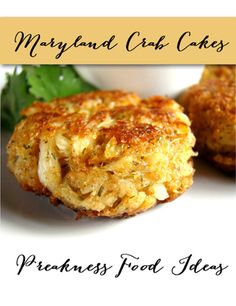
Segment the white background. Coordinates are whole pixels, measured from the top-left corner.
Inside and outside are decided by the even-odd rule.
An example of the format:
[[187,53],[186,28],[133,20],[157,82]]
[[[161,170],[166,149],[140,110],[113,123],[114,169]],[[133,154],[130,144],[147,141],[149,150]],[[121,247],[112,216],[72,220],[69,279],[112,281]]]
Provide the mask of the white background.
[[[236,302],[235,294],[236,270],[235,234],[236,230],[235,187],[233,179],[228,178],[204,163],[196,163],[197,170],[194,184],[190,190],[174,202],[160,206],[136,217],[124,220],[83,220],[77,222],[65,211],[52,207],[47,201],[21,191],[14,179],[5,169],[5,156],[3,152],[2,159],[2,197],[3,201],[1,235],[1,305],[97,305],[192,305],[222,305],[233,306]],[[1,16],[233,16],[235,12],[233,1],[216,2],[204,1],[135,1],[66,1],[62,2],[56,1],[1,1]],[[80,275],[76,273],[60,274],[56,272],[38,272],[30,267],[25,269],[21,275],[17,277],[16,257],[21,253],[27,255],[34,254],[45,263],[62,264],[65,259],[70,257],[73,264],[80,264],[84,265],[100,261],[115,265],[114,270],[108,272],[107,276],[102,277],[90,274]],[[221,276],[216,277],[213,271],[196,274],[189,271],[175,278],[170,272],[170,268],[178,263],[179,259],[191,253],[195,261],[201,257],[204,263],[230,265]],[[124,272],[118,280],[113,277],[121,262],[119,257],[124,251],[140,257],[140,264],[153,263],[157,258],[161,257],[165,268],[157,275],[147,272]]]
[[30,0],[9,0],[5,1],[1,1],[1,8],[0,12],[1,16],[235,16],[236,9],[234,0],[226,0],[222,1],[208,0],[188,1],[190,0],[162,0],[164,1],[152,0],[139,1],[135,0],[124,0],[114,1],[106,0],[94,1],[69,0],[63,1],[47,0],[43,0],[35,2]]

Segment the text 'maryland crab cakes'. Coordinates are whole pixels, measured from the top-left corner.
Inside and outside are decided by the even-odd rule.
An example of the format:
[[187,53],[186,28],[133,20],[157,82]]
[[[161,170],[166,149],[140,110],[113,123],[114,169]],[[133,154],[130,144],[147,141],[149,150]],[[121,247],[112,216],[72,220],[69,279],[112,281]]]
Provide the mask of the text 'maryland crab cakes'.
[[184,107],[192,123],[192,129],[197,140],[196,147],[200,154],[212,162],[216,166],[225,172],[231,174],[235,174],[236,159],[235,161],[236,121],[236,81],[235,66],[206,66],[200,83],[189,88],[180,98],[180,102]]
[[190,122],[187,116],[183,114],[182,109],[176,102],[170,99],[157,96],[146,100],[141,100],[137,95],[118,91],[97,91],[97,92],[82,94],[52,101],[48,103],[36,102],[22,113],[27,117],[18,124],[8,144],[8,166],[24,189],[48,196],[53,203],[63,203],[78,213],[78,216],[98,216],[115,217],[130,216],[146,210],[160,203],[170,201],[180,195],[191,185],[194,172],[191,159],[195,154],[192,149],[195,143],[195,139],[190,128]]

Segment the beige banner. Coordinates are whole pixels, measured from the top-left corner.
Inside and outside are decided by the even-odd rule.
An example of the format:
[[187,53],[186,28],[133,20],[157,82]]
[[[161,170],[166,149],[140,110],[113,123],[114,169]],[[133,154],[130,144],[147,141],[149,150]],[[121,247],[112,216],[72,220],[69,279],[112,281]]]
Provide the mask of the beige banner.
[[189,18],[132,17],[107,18],[93,17],[84,18],[80,17],[68,18],[63,17],[57,18],[15,18],[0,18],[0,63],[5,64],[235,64],[236,44],[236,18],[232,17],[228,18],[215,17],[204,18],[200,17],[194,18]]

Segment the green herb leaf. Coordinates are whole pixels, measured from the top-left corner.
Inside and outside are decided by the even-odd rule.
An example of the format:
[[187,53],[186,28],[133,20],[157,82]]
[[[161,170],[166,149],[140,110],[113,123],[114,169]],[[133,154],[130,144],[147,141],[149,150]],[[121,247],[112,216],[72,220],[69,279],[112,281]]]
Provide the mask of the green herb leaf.
[[41,99],[45,101],[48,101],[54,98],[66,97],[67,96],[82,92],[92,91],[96,89],[95,87],[87,82],[83,79],[78,74],[73,67],[69,65],[65,66],[53,65],[42,65],[38,66],[22,66],[27,75],[27,79],[30,86],[30,91],[37,99]]
[[9,130],[13,130],[15,125],[20,121],[22,117],[20,111],[24,108],[30,105],[35,99],[33,95],[29,93],[29,87],[27,83],[26,74],[25,70],[17,74],[16,68],[12,75],[7,74],[7,82],[1,93],[1,127]]
[[87,92],[95,90],[97,89],[81,77],[72,66],[68,65],[64,66],[56,65],[47,65],[33,66],[22,66],[22,71],[18,74],[16,68],[12,74],[7,74],[7,82],[1,93],[1,127],[9,130],[13,130],[15,126],[22,118],[20,113],[22,109],[29,106],[36,100],[49,101],[54,98],[60,98],[83,92]]

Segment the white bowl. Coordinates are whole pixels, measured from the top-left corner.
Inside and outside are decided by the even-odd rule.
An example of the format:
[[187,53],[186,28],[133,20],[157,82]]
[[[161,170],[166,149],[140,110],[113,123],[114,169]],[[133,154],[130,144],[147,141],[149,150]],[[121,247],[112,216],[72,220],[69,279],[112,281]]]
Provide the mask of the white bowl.
[[119,89],[129,91],[135,91],[143,97],[146,97],[154,95],[161,95],[173,97],[173,98],[180,94],[184,89],[198,82],[201,76],[204,66],[196,65],[181,66],[179,65],[166,65],[144,66],[120,66],[111,65],[107,66],[74,66],[84,78],[91,82],[99,88],[104,90]]

